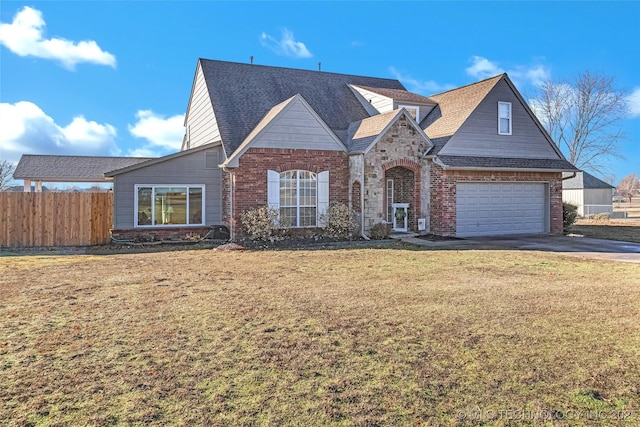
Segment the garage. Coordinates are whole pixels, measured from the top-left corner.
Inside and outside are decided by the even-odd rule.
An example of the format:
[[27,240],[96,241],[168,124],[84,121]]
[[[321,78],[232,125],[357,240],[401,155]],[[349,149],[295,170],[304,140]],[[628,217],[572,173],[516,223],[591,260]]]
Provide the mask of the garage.
[[456,236],[463,237],[528,233],[545,233],[548,229],[547,222],[548,202],[546,183],[519,183],[509,182],[473,183],[457,183],[456,204]]

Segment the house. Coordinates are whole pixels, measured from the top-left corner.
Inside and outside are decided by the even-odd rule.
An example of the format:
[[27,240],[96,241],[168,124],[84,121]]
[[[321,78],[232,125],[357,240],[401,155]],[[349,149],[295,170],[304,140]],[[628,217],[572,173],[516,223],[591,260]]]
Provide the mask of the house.
[[612,198],[615,187],[603,181],[584,171],[580,171],[574,174],[570,173],[565,173],[562,193],[564,202],[578,206],[577,212],[579,216],[583,217],[601,213],[613,213]]
[[114,236],[124,238],[141,233],[165,235],[226,225],[234,238],[243,234],[240,214],[248,209],[267,205],[278,211],[280,223],[291,229],[323,227],[323,214],[331,201],[348,204],[356,213],[364,236],[376,223],[391,222],[395,230],[454,236],[471,236],[523,233],[562,233],[562,173],[578,171],[562,155],[505,73],[473,84],[428,97],[409,92],[398,80],[199,59],[197,65],[185,118],[185,134],[181,152],[141,162],[106,173],[114,185]]

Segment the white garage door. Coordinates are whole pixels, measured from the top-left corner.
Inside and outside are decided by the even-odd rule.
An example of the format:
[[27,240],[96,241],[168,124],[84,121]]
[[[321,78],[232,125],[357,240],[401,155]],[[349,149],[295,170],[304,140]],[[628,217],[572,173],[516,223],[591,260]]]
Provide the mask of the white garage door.
[[546,231],[546,197],[545,184],[537,183],[494,183],[457,183],[457,225],[456,234],[461,237],[491,235],[526,233],[541,233]]

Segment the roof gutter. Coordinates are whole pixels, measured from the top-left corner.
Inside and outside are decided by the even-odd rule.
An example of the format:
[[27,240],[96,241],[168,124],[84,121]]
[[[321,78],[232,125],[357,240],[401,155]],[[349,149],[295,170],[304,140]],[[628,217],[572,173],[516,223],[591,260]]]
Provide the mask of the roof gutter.
[[439,166],[445,170],[450,168],[442,162],[437,156],[434,156],[433,159],[432,159],[435,164]]
[[577,176],[577,172],[573,172],[570,176],[564,177],[562,179],[563,181],[566,180],[574,178]]

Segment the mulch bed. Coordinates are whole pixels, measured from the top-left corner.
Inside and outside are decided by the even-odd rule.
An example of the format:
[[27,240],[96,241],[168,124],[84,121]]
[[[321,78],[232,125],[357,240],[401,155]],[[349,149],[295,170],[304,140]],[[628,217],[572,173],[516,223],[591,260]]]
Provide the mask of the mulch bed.
[[447,236],[442,236],[431,234],[427,234],[425,235],[421,235],[415,236],[418,238],[434,242],[449,241],[460,241],[465,239],[455,237]]

